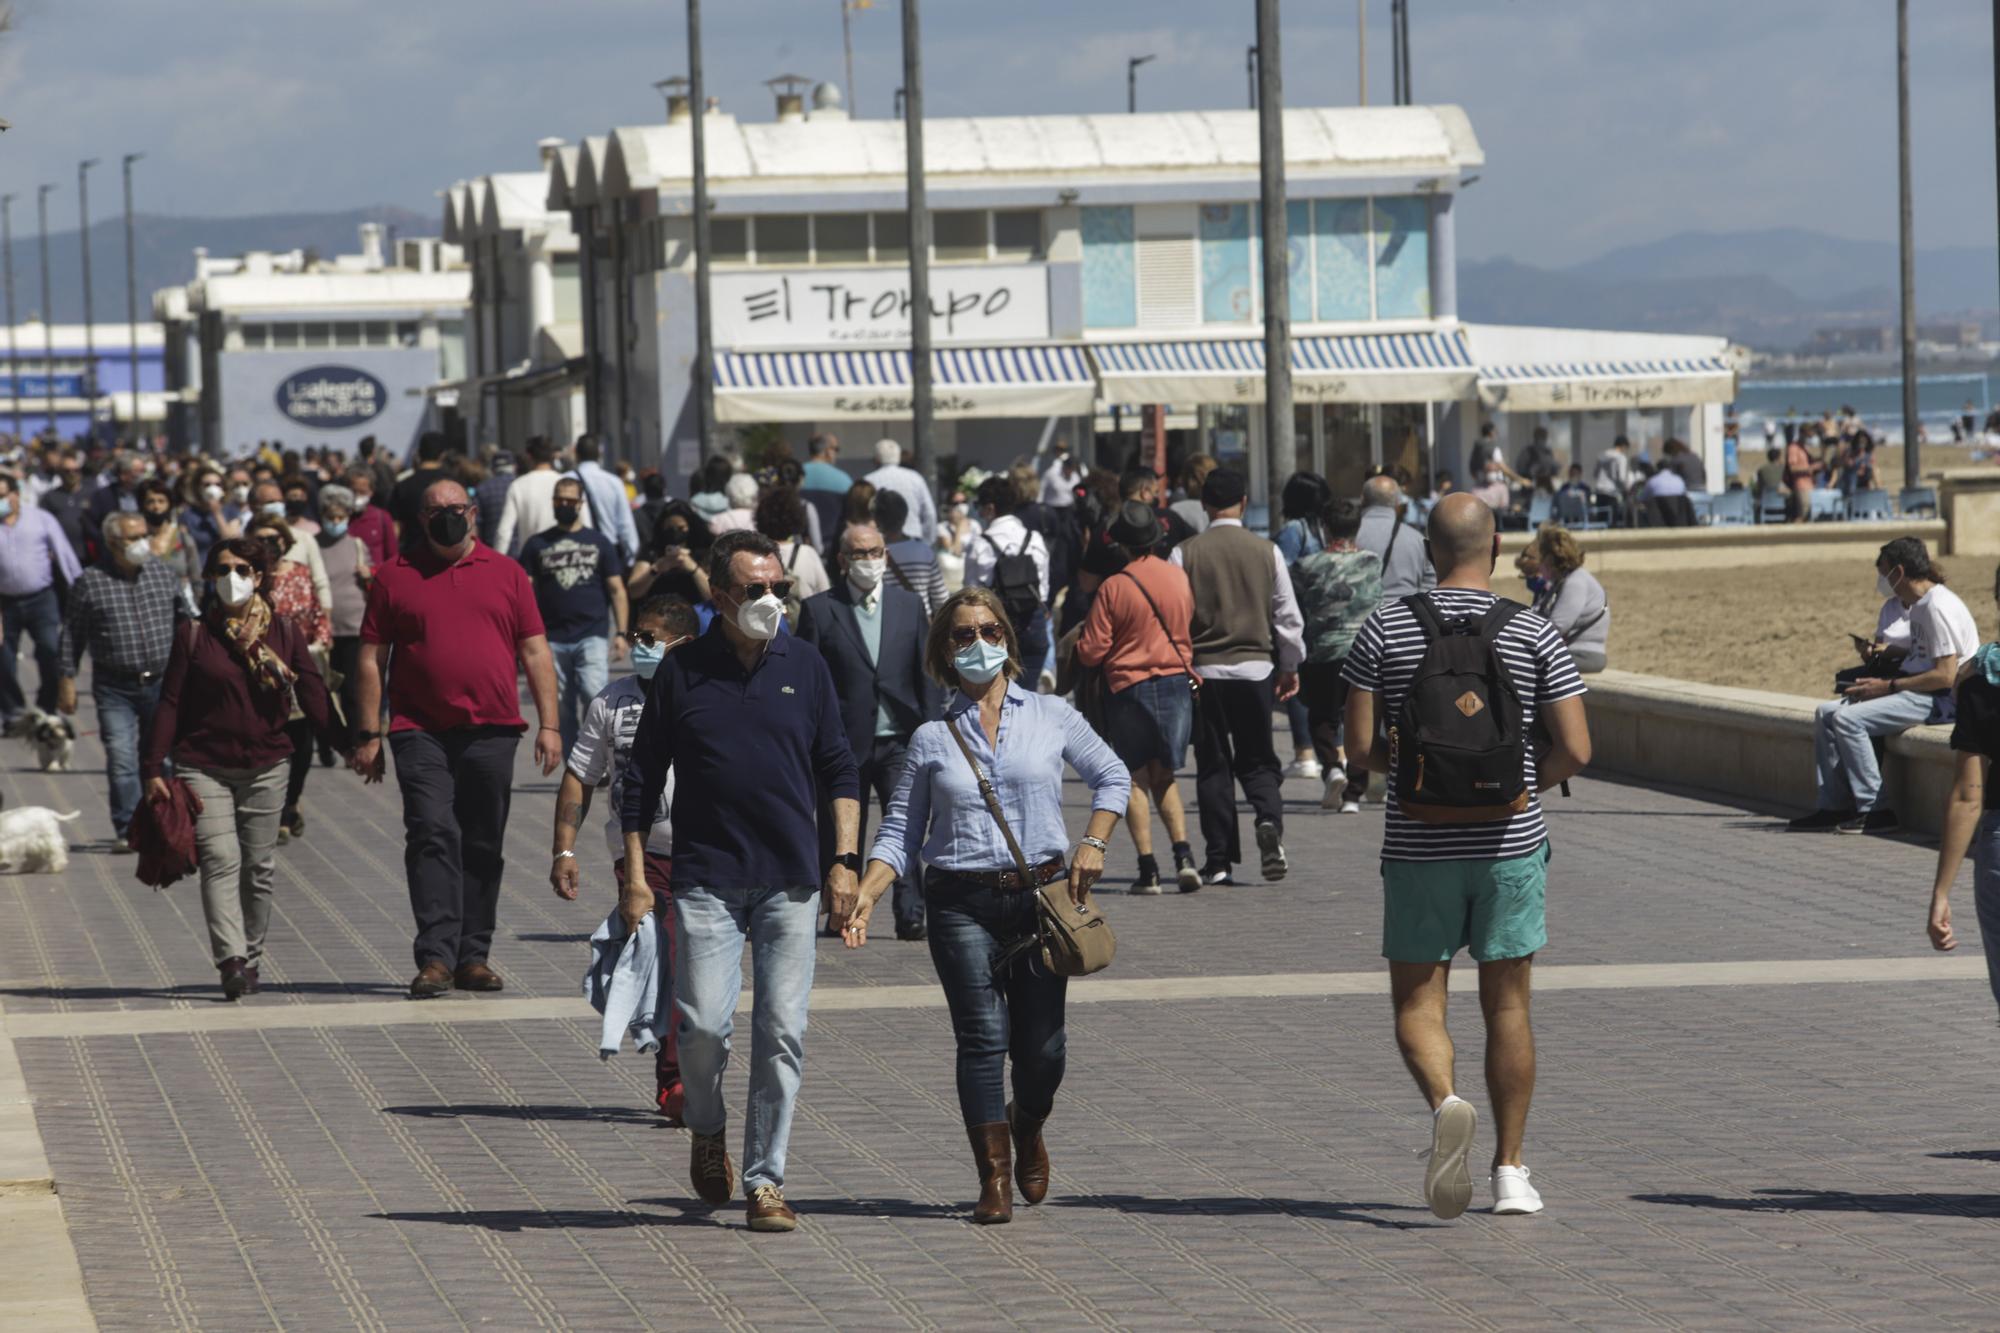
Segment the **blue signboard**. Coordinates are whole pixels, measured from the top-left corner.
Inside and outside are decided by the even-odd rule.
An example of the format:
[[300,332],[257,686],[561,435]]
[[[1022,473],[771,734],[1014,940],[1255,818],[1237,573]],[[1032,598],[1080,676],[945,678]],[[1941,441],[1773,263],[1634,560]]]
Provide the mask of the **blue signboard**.
[[323,364],[298,371],[280,383],[275,394],[278,408],[286,417],[303,425],[322,428],[347,428],[361,425],[381,415],[389,405],[388,389],[380,379],[357,368]]
[[70,398],[80,398],[85,396],[84,377],[80,374],[57,375],[52,377],[39,374],[23,374],[17,377],[0,376],[0,397],[44,398],[50,396]]

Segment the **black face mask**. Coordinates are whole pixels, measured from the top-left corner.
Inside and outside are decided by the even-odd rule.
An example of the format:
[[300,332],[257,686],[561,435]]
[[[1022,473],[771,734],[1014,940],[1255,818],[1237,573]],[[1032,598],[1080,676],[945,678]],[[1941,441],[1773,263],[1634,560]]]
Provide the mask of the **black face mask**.
[[155,512],[149,511],[143,514],[148,528],[156,531],[164,526],[170,516],[164,512]]
[[440,511],[429,518],[426,529],[432,541],[441,548],[454,548],[464,540],[469,528],[467,517],[450,511]]
[[287,516],[296,519],[304,516],[307,509],[307,501],[302,500],[286,500],[284,505]]
[[569,527],[577,521],[580,511],[578,506],[574,504],[557,504],[552,507],[557,524],[563,527]]

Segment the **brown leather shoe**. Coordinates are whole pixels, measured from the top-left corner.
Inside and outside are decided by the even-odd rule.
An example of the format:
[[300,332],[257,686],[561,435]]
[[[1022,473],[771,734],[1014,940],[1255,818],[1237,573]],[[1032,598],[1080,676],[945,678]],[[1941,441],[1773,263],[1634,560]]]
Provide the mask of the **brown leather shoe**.
[[1041,1203],[1047,1194],[1051,1167],[1041,1131],[1046,1119],[1033,1119],[1018,1115],[1013,1104],[1009,1103],[1007,1111],[1013,1138],[1015,1179],[1022,1199],[1030,1205]]
[[735,1171],[727,1151],[724,1131],[713,1134],[691,1133],[690,1179],[697,1196],[712,1206],[722,1206],[732,1199],[735,1182]]
[[452,985],[452,973],[440,960],[430,960],[425,963],[409,985],[408,996],[412,999],[434,998],[448,993]]
[[1012,1203],[1010,1126],[1004,1122],[967,1126],[980,1181],[980,1195],[972,1219],[978,1224],[1003,1224],[1012,1221]]
[[757,1188],[749,1199],[747,1207],[747,1225],[750,1230],[760,1232],[789,1232],[796,1229],[798,1221],[796,1213],[785,1201],[779,1188],[772,1185],[764,1185]]
[[504,980],[483,961],[461,965],[453,975],[453,984],[457,989],[478,992],[498,992],[504,989]]

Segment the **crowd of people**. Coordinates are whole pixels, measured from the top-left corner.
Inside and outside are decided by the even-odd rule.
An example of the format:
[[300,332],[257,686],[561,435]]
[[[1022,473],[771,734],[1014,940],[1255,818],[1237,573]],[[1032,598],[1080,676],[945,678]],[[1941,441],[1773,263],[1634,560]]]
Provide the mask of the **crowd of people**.
[[[1252,855],[1265,883],[1290,875],[1275,718],[1291,718],[1294,772],[1317,777],[1325,810],[1358,814],[1372,773],[1387,789],[1381,866],[1396,1042],[1433,1115],[1423,1194],[1441,1218],[1469,1207],[1476,1111],[1456,1093],[1445,1017],[1448,967],[1462,949],[1477,962],[1494,1119],[1493,1211],[1526,1214],[1544,1206],[1523,1157],[1535,1062],[1528,1001],[1551,856],[1539,798],[1589,763],[1583,676],[1606,667],[1610,603],[1567,527],[1543,525],[1516,559],[1532,605],[1495,596],[1503,510],[1471,487],[1419,514],[1392,470],[1345,496],[1311,472],[1286,480],[1275,541],[1246,528],[1247,478],[1197,454],[1170,480],[1140,465],[1112,474],[1070,458],[962,476],[937,495],[885,440],[862,477],[841,466],[838,438],[814,437],[806,461],[709,459],[681,499],[656,475],[621,475],[588,439],[470,461],[427,434],[403,470],[367,444],[354,457],[271,448],[227,465],[152,451],[24,453],[0,474],[0,720],[29,712],[14,653],[25,629],[40,665],[36,706],[74,714],[84,655],[107,759],[111,825],[126,845],[142,803],[184,801],[191,813],[213,959],[225,999],[259,991],[280,842],[307,836],[302,799],[314,756],[398,788],[412,916],[412,999],[505,988],[492,958],[520,745],[544,776],[558,772],[548,884],[562,899],[585,896],[577,839],[601,788],[616,902],[599,934],[612,951],[651,940],[650,996],[628,1030],[652,1035],[658,1113],[690,1131],[692,1188],[718,1207],[741,1193],[753,1231],[790,1231],[798,1217],[783,1193],[819,940],[866,948],[875,906],[887,896],[895,938],[926,944],[951,1014],[959,1105],[978,1179],[974,1220],[999,1224],[1050,1189],[1049,1125],[1067,1064],[1066,983],[1029,949],[1044,888],[1087,908],[1122,817],[1139,863],[1131,894],[1193,893],[1237,883]],[[1930,922],[1938,948],[1955,947],[1948,894],[1960,858],[1974,852],[1979,912],[2000,927],[2000,817],[1983,798],[1984,758],[2000,751],[2000,658],[1914,537],[1881,550],[1882,620],[1841,700],[1820,710],[1821,808],[1798,827],[1884,832],[1871,738],[1961,709],[1953,746],[1964,752]],[[755,975],[740,1177],[723,1092],[747,950]],[[1063,816],[1065,769],[1090,790],[1088,825],[1072,839]],[[1175,777],[1192,748],[1199,846]],[[1555,461],[1524,456],[1518,478],[1553,482]]]

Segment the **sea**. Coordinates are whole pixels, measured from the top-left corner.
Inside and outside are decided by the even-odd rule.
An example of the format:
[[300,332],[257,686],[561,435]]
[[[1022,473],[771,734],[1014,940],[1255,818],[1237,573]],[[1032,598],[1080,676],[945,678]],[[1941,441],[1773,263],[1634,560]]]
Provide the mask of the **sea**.
[[[1760,380],[1746,377],[1740,381],[1733,409],[1745,436],[1761,435],[1765,420],[1817,420],[1825,412],[1839,413],[1844,406],[1853,408],[1872,432],[1889,444],[1902,442],[1901,382],[1894,376],[1859,376],[1847,378]],[[1917,405],[1928,443],[1951,441],[1951,424],[1969,409],[1980,425],[2000,399],[2000,373],[1971,371],[1920,375]]]

